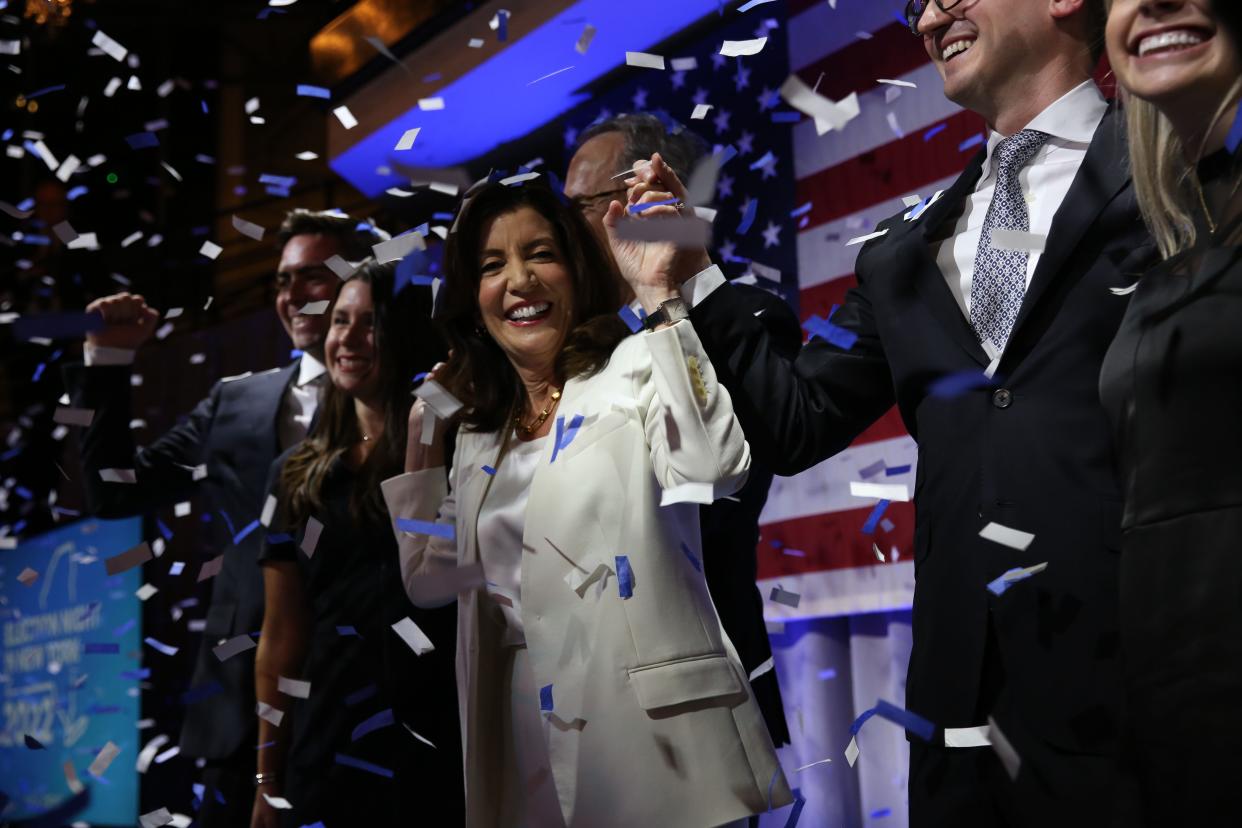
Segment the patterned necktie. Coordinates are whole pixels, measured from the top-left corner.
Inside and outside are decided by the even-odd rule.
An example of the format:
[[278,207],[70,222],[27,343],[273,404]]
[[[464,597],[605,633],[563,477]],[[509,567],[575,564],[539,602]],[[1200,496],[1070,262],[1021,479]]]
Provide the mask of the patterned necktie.
[[995,189],[984,222],[976,255],[971,290],[970,322],[981,342],[989,340],[1002,352],[1005,348],[1025,292],[1029,251],[998,249],[991,244],[992,229],[1005,229],[1029,232],[1029,215],[1018,177],[1021,170],[1048,139],[1048,134],[1033,130],[1023,130],[1001,141],[995,148],[994,157],[997,168]]

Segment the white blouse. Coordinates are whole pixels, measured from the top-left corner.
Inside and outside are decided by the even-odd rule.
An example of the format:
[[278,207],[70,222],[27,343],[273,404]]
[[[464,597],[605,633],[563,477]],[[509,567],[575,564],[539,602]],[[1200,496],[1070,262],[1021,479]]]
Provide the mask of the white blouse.
[[491,599],[500,609],[507,622],[503,643],[507,646],[525,645],[525,639],[521,616],[521,567],[528,492],[548,437],[522,442],[514,434],[509,449],[501,461],[479,513],[477,528],[479,554]]

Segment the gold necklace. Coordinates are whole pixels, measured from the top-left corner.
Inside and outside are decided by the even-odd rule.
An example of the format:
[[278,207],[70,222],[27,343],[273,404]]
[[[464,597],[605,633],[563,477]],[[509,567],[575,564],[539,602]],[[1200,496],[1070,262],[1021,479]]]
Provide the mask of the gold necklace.
[[1199,202],[1203,211],[1209,227],[1210,233],[1214,235],[1217,231],[1217,227],[1214,221],[1205,199],[1202,186],[1196,177],[1194,183]]
[[541,427],[557,404],[561,396],[561,391],[558,389],[553,389],[551,393],[549,402],[537,416],[531,424],[527,425],[522,422],[521,415],[515,417],[514,424],[517,431],[525,436],[529,437],[537,430]]

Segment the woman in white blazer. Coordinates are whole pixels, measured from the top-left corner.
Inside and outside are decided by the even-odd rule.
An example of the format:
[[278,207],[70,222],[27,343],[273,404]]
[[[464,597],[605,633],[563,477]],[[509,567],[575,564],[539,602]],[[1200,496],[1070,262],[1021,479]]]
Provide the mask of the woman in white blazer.
[[[397,534],[405,589],[417,605],[432,606],[458,600],[457,673],[469,826],[666,826],[711,828],[790,802],[792,797],[738,657],[722,630],[703,577],[696,494],[729,495],[744,483],[750,449],[689,321],[666,322],[634,336],[619,319],[619,276],[582,216],[538,179],[513,187],[490,181],[469,194],[445,250],[446,281],[439,316],[455,356],[434,375],[462,404],[452,470],[445,481],[442,421],[430,430],[427,402],[415,404],[405,474],[382,484]],[[657,267],[677,252],[669,245],[612,242],[621,266]],[[445,401],[423,391],[419,393],[443,412]]]

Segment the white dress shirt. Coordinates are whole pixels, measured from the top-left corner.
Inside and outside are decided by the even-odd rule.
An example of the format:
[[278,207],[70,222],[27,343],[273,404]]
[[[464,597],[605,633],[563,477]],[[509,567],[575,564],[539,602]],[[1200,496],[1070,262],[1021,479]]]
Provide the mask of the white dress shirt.
[[287,389],[282,405],[278,429],[281,451],[285,450],[305,438],[322,396],[324,387],[328,381],[325,365],[306,352],[300,358],[297,376]]
[[495,472],[488,494],[480,509],[477,524],[479,555],[490,594],[500,607],[506,623],[503,645],[508,646],[525,645],[525,640],[521,612],[521,570],[529,488],[548,440],[547,436],[529,441],[520,441],[515,434],[511,439],[510,446]]
[[[278,428],[281,451],[305,438],[320,400],[327,381],[325,364],[304,352],[300,359],[297,376],[287,389],[282,403]],[[136,354],[134,350],[91,345],[88,341],[84,346],[84,363],[88,366],[113,365],[132,365]]]
[[[1030,233],[1047,237],[1054,217],[1062,204],[1083,161],[1093,136],[1107,109],[1107,103],[1093,81],[1086,81],[1065,94],[1035,117],[1025,128],[1046,133],[1051,137],[1019,174],[1019,182],[1027,202]],[[935,260],[965,316],[969,319],[974,265],[983,226],[996,184],[993,156],[994,149],[1006,136],[991,130],[980,177],[951,236],[939,245]],[[1025,282],[1028,288],[1041,256],[1041,252],[1030,252]]]

